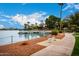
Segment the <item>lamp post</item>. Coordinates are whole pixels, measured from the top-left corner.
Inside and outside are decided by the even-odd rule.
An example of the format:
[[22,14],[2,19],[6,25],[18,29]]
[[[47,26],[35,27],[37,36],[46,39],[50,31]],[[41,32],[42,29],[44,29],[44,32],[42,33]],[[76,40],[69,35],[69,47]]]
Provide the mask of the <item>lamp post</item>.
[[64,4],[65,3],[58,3],[58,4],[60,7],[60,31],[61,29],[61,25],[62,13],[62,8]]

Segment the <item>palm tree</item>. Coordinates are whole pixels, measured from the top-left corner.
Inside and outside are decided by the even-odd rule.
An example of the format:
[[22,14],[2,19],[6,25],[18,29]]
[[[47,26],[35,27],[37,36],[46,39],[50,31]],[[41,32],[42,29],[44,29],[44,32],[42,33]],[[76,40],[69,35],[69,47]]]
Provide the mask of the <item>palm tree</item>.
[[24,29],[27,29],[27,24],[24,24]]
[[29,24],[31,22],[26,22]]
[[29,30],[30,27],[30,22],[29,21],[27,22],[28,28]]
[[60,31],[61,29],[61,25],[62,13],[62,8],[64,4],[65,3],[58,3],[58,4],[60,7]]

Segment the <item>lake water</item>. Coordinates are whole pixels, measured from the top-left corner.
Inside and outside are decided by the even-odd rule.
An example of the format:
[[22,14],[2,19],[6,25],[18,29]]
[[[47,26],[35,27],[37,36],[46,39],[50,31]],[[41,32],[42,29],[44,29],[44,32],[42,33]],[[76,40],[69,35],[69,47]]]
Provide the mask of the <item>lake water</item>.
[[4,31],[6,30],[0,30],[0,45],[4,45],[18,42],[22,41],[29,40],[36,38],[38,38],[42,36],[48,35],[48,33],[41,33],[39,32],[33,33],[21,34],[20,35],[18,30],[10,30],[12,31],[8,30]]

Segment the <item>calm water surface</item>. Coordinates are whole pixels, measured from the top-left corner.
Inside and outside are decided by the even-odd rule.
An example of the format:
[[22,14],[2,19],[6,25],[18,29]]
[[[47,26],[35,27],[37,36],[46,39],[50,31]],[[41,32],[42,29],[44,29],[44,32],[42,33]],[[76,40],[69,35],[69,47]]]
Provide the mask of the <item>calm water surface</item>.
[[44,33],[46,32],[42,33],[38,33],[40,32],[35,33],[31,33],[23,34],[17,34],[20,32],[17,30],[0,30],[0,45],[10,44],[13,43],[22,41],[34,39],[34,38],[38,38],[42,36],[48,35],[48,33]]

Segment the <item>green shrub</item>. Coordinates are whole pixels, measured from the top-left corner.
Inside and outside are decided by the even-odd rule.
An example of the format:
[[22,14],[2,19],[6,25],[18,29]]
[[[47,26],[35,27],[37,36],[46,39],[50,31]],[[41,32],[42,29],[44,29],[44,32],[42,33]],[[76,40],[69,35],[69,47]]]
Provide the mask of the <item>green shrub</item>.
[[59,30],[59,33],[63,33],[63,31],[61,30]]
[[57,29],[53,29],[51,33],[53,35],[57,35],[59,32],[59,30]]

